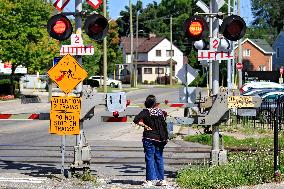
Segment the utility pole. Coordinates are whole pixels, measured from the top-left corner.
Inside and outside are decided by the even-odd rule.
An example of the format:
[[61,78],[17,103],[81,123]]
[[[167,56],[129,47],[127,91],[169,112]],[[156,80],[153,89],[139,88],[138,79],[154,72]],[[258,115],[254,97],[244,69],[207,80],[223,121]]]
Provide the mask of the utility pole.
[[[173,83],[172,78],[173,74],[173,70],[172,55],[172,42],[173,44],[172,40],[173,42],[172,35],[172,14],[170,17],[170,44],[171,42],[170,49],[170,84],[172,87]],[[166,81],[166,78],[165,79]]]
[[[232,77],[231,75],[232,79],[232,87],[235,86],[235,67],[236,63],[235,59],[232,59]],[[233,0],[233,14],[237,13],[235,11],[236,0]],[[235,42],[233,41],[230,43],[232,44],[232,48],[235,55]]]
[[[241,39],[239,40],[238,41],[238,63],[242,63],[242,48],[241,43],[242,39]],[[240,68],[238,71],[238,88],[239,90],[242,86],[242,71]],[[238,6],[237,4],[238,8],[238,16],[240,16],[240,0],[238,0]]]
[[[103,69],[104,85],[103,89],[104,93],[107,93],[107,38],[106,36],[103,40]],[[103,3],[103,10],[104,16],[106,19],[107,13],[106,9],[107,5],[106,0],[104,0]]]
[[131,50],[130,54],[131,58],[130,56],[131,61],[130,66],[130,81],[131,87],[134,87],[134,79],[135,81],[134,74],[133,58],[133,26],[132,11],[132,0],[129,0],[129,4],[130,18],[130,44],[131,42],[130,46],[131,44],[130,49],[131,49],[130,52]]
[[137,79],[138,75],[137,71],[138,55],[138,36],[139,38],[138,33],[138,29],[139,29],[138,25],[139,19],[138,8],[138,4],[139,0],[137,0],[136,9],[136,53],[135,58],[136,56],[135,61],[136,59],[135,63],[136,63],[134,66],[135,76],[134,83],[134,87],[137,87]]

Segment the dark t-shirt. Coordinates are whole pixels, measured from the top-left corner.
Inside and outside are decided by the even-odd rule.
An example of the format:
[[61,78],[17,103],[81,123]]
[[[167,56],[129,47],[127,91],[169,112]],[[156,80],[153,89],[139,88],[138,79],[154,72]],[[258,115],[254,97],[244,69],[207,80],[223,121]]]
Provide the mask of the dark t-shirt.
[[164,114],[162,110],[158,108],[152,108],[148,109],[144,109],[136,116],[135,117],[133,121],[136,125],[137,124],[141,121],[143,121],[143,123],[151,128],[153,130],[144,130],[143,135],[144,138],[152,139],[155,140],[160,141],[162,142],[167,140],[168,138],[167,123],[166,123]]

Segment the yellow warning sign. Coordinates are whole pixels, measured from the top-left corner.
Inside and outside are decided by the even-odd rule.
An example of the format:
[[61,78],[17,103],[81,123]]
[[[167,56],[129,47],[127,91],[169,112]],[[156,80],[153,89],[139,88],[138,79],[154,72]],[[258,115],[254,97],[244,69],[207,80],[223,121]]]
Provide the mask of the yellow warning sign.
[[234,108],[250,107],[255,107],[255,102],[254,104],[253,97],[251,96],[229,96],[228,99],[228,108],[232,108],[236,107]]
[[64,96],[60,97],[52,97],[51,100],[50,122],[50,124],[49,133],[53,134],[64,135],[76,135],[80,133],[80,117],[81,103],[81,99],[78,97],[67,97]]
[[51,134],[66,135],[75,135],[80,134],[80,124],[79,126],[80,120],[80,112],[74,112],[56,111],[51,111],[50,114],[50,127],[49,131]]
[[61,111],[72,112],[76,111],[80,112],[81,106],[81,98],[79,97],[71,97],[59,96],[57,97],[52,97],[51,100],[51,110],[56,111]]
[[55,66],[50,69],[47,73],[49,76],[57,85],[64,93],[68,94],[73,89],[82,81],[86,78],[88,74],[76,60],[74,57],[69,54],[68,54],[62,58]]

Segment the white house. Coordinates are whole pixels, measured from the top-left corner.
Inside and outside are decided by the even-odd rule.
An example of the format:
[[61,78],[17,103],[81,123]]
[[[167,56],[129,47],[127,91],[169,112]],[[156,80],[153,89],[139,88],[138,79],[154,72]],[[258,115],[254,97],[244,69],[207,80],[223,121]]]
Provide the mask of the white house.
[[274,51],[276,52],[273,56],[273,70],[280,70],[278,69],[282,66],[284,66],[284,31],[281,31],[277,37],[275,41],[272,46]]
[[[2,74],[7,75],[12,73],[12,64],[8,62],[2,63],[1,59],[0,62],[0,74]],[[17,68],[15,70],[15,74],[27,74],[27,68],[24,67],[20,65],[21,66],[17,66]]]
[[[172,54],[173,72],[173,76],[177,76],[176,75],[179,69],[181,69],[184,63],[187,63],[187,58],[183,56],[183,53],[174,45],[172,45],[172,53],[171,50],[171,43],[167,38],[163,37],[157,37],[154,35],[150,35],[149,38],[138,38],[138,44],[134,37],[133,44],[133,48],[134,64],[137,64],[138,82],[142,83],[149,82],[149,83],[154,82],[161,82],[161,78],[169,77],[170,70],[171,52]],[[121,42],[121,46],[123,50],[124,64],[124,71],[129,68],[129,63],[131,63],[131,54],[130,56],[131,48],[130,37],[122,37]],[[123,72],[120,68],[119,73],[120,76],[123,75],[125,76],[125,72]],[[136,50],[137,52],[137,58],[136,55]],[[126,72],[129,74],[129,71]]]

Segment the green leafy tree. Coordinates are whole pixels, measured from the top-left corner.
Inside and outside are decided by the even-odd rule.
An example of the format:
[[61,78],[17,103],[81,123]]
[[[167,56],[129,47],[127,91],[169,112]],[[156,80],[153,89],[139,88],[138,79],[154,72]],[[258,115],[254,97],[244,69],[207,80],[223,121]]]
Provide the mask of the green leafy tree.
[[258,27],[261,28],[270,29],[270,33],[272,33],[276,35],[283,29],[284,23],[284,10],[283,12],[284,6],[284,1],[280,0],[251,0],[252,4],[252,12],[254,16],[254,18],[253,25]]
[[46,55],[42,62],[43,63],[47,63],[51,54],[43,53],[43,49],[36,47],[39,43],[46,47],[50,44],[46,40],[44,45],[42,42],[44,36],[47,36],[46,26],[47,22],[52,10],[50,4],[49,4],[42,0],[0,0],[0,16],[1,20],[0,25],[0,59],[3,61],[12,61],[11,88],[11,93],[14,94],[13,79],[15,70],[18,65],[22,65],[28,68],[32,65],[35,69],[39,56]]

